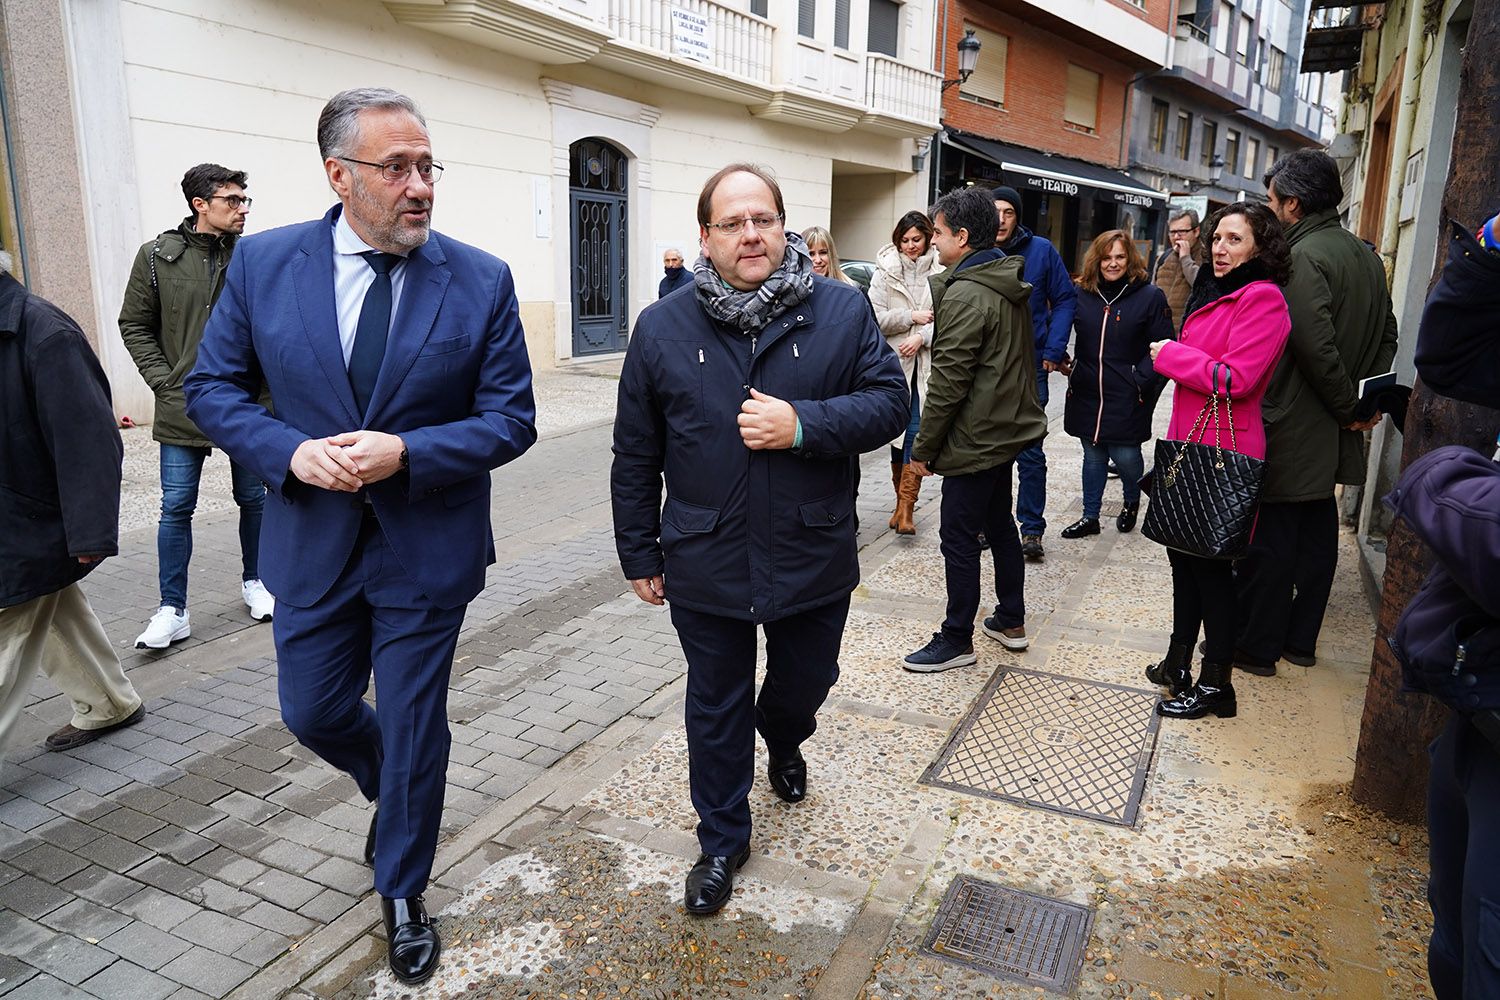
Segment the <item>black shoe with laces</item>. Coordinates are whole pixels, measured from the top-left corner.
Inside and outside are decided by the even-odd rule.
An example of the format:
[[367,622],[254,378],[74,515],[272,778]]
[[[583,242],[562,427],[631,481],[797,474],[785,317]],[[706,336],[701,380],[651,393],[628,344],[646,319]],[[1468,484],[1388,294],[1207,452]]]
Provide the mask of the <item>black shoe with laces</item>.
[[971,665],[978,662],[971,642],[961,645],[945,636],[942,632],[937,632],[927,645],[905,657],[902,662],[903,669],[914,672],[937,672],[957,667]]
[[1073,539],[1100,534],[1101,530],[1100,521],[1096,518],[1083,517],[1061,531],[1061,536],[1066,539]]

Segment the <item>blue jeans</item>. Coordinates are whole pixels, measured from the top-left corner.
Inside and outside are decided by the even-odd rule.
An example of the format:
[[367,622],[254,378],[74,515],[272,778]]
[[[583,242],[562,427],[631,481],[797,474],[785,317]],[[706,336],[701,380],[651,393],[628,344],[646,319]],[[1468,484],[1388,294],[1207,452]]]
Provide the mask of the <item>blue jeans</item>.
[[[192,549],[192,519],[196,506],[203,464],[211,452],[210,448],[164,444],[160,444],[160,473],[162,489],[162,508],[158,531],[160,605],[183,609],[187,608],[187,578]],[[231,461],[232,493],[240,512],[239,530],[244,580],[258,579],[258,550],[265,492],[265,487],[253,473]]]
[[912,382],[909,387],[911,396],[911,412],[909,422],[901,449],[891,448],[892,464],[909,464],[911,460],[911,451],[916,437],[920,428],[920,405],[919,392],[914,371]]
[[[1019,523],[1021,535],[1042,536],[1047,525],[1044,516],[1047,468],[1041,440],[1020,451],[1015,460],[1017,470],[1016,519]],[[1038,365],[1037,372],[1037,387],[1040,402],[1044,409],[1048,402],[1048,373]]]
[[1140,494],[1139,482],[1144,472],[1144,461],[1140,444],[1095,444],[1080,438],[1083,450],[1082,482],[1083,490],[1083,518],[1098,520],[1100,513],[1102,498],[1107,479],[1108,464],[1112,460],[1118,469],[1124,501],[1131,504],[1139,502]]

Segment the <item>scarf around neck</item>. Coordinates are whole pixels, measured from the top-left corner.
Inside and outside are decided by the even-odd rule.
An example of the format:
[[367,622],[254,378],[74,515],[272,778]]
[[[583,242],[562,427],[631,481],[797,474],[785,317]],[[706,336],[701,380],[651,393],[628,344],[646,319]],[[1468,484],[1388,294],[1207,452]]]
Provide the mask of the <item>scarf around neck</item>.
[[1224,296],[1238,290],[1255,281],[1270,280],[1269,272],[1258,257],[1253,257],[1218,278],[1214,275],[1211,263],[1206,263],[1201,267],[1190,293],[1184,314],[1184,318]]
[[786,235],[786,251],[780,265],[758,288],[747,291],[735,289],[722,279],[707,256],[702,254],[692,268],[697,300],[710,317],[744,334],[757,333],[781,315],[806,300],[812,292],[814,272],[811,259],[801,235],[788,231]]

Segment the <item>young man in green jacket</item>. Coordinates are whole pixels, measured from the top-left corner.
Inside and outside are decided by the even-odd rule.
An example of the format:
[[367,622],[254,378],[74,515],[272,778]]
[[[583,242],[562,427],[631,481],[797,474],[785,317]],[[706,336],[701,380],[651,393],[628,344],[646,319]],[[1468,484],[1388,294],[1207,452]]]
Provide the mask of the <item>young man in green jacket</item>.
[[912,468],[920,475],[943,474],[940,534],[948,597],[946,619],[930,642],[902,660],[906,670],[934,672],[976,663],[972,639],[980,598],[979,533],[986,533],[995,563],[996,602],[994,614],[983,621],[983,632],[1009,649],[1022,650],[1029,645],[1024,626],[1024,568],[1019,534],[1012,513],[1012,467],[1019,452],[1046,436],[1046,417],[1038,395],[1029,298],[1032,286],[1022,279],[1024,260],[994,248],[998,217],[986,191],[968,188],[942,196],[929,212],[934,224],[933,244],[946,271],[931,279],[935,317],[932,365],[919,432],[912,449]]
[[[163,648],[190,635],[186,587],[192,547],[192,521],[204,462],[213,445],[186,415],[182,383],[194,365],[204,329],[223,282],[235,243],[244,229],[252,201],[245,193],[247,174],[209,163],[192,167],[183,177],[182,190],[192,213],[177,226],[143,245],[136,256],[119,318],[122,339],[155,397],[153,437],[160,445],[162,511],[158,529],[160,606],[136,641],[136,648]],[[257,560],[265,487],[249,470],[231,462],[232,493],[240,512],[239,533],[243,562],[242,597],[253,619],[270,620],[275,602],[259,579]]]

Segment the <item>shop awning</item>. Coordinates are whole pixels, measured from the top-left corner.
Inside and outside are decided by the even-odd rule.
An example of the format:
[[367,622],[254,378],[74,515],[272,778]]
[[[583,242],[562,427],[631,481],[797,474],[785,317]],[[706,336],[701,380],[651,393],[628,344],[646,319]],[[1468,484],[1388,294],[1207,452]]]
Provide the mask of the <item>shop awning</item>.
[[944,134],[947,144],[989,161],[1002,168],[1007,183],[1020,188],[1075,197],[1082,195],[1127,204],[1148,207],[1159,207],[1167,201],[1167,195],[1144,185],[1120,171],[1073,158],[1036,151],[950,130]]

